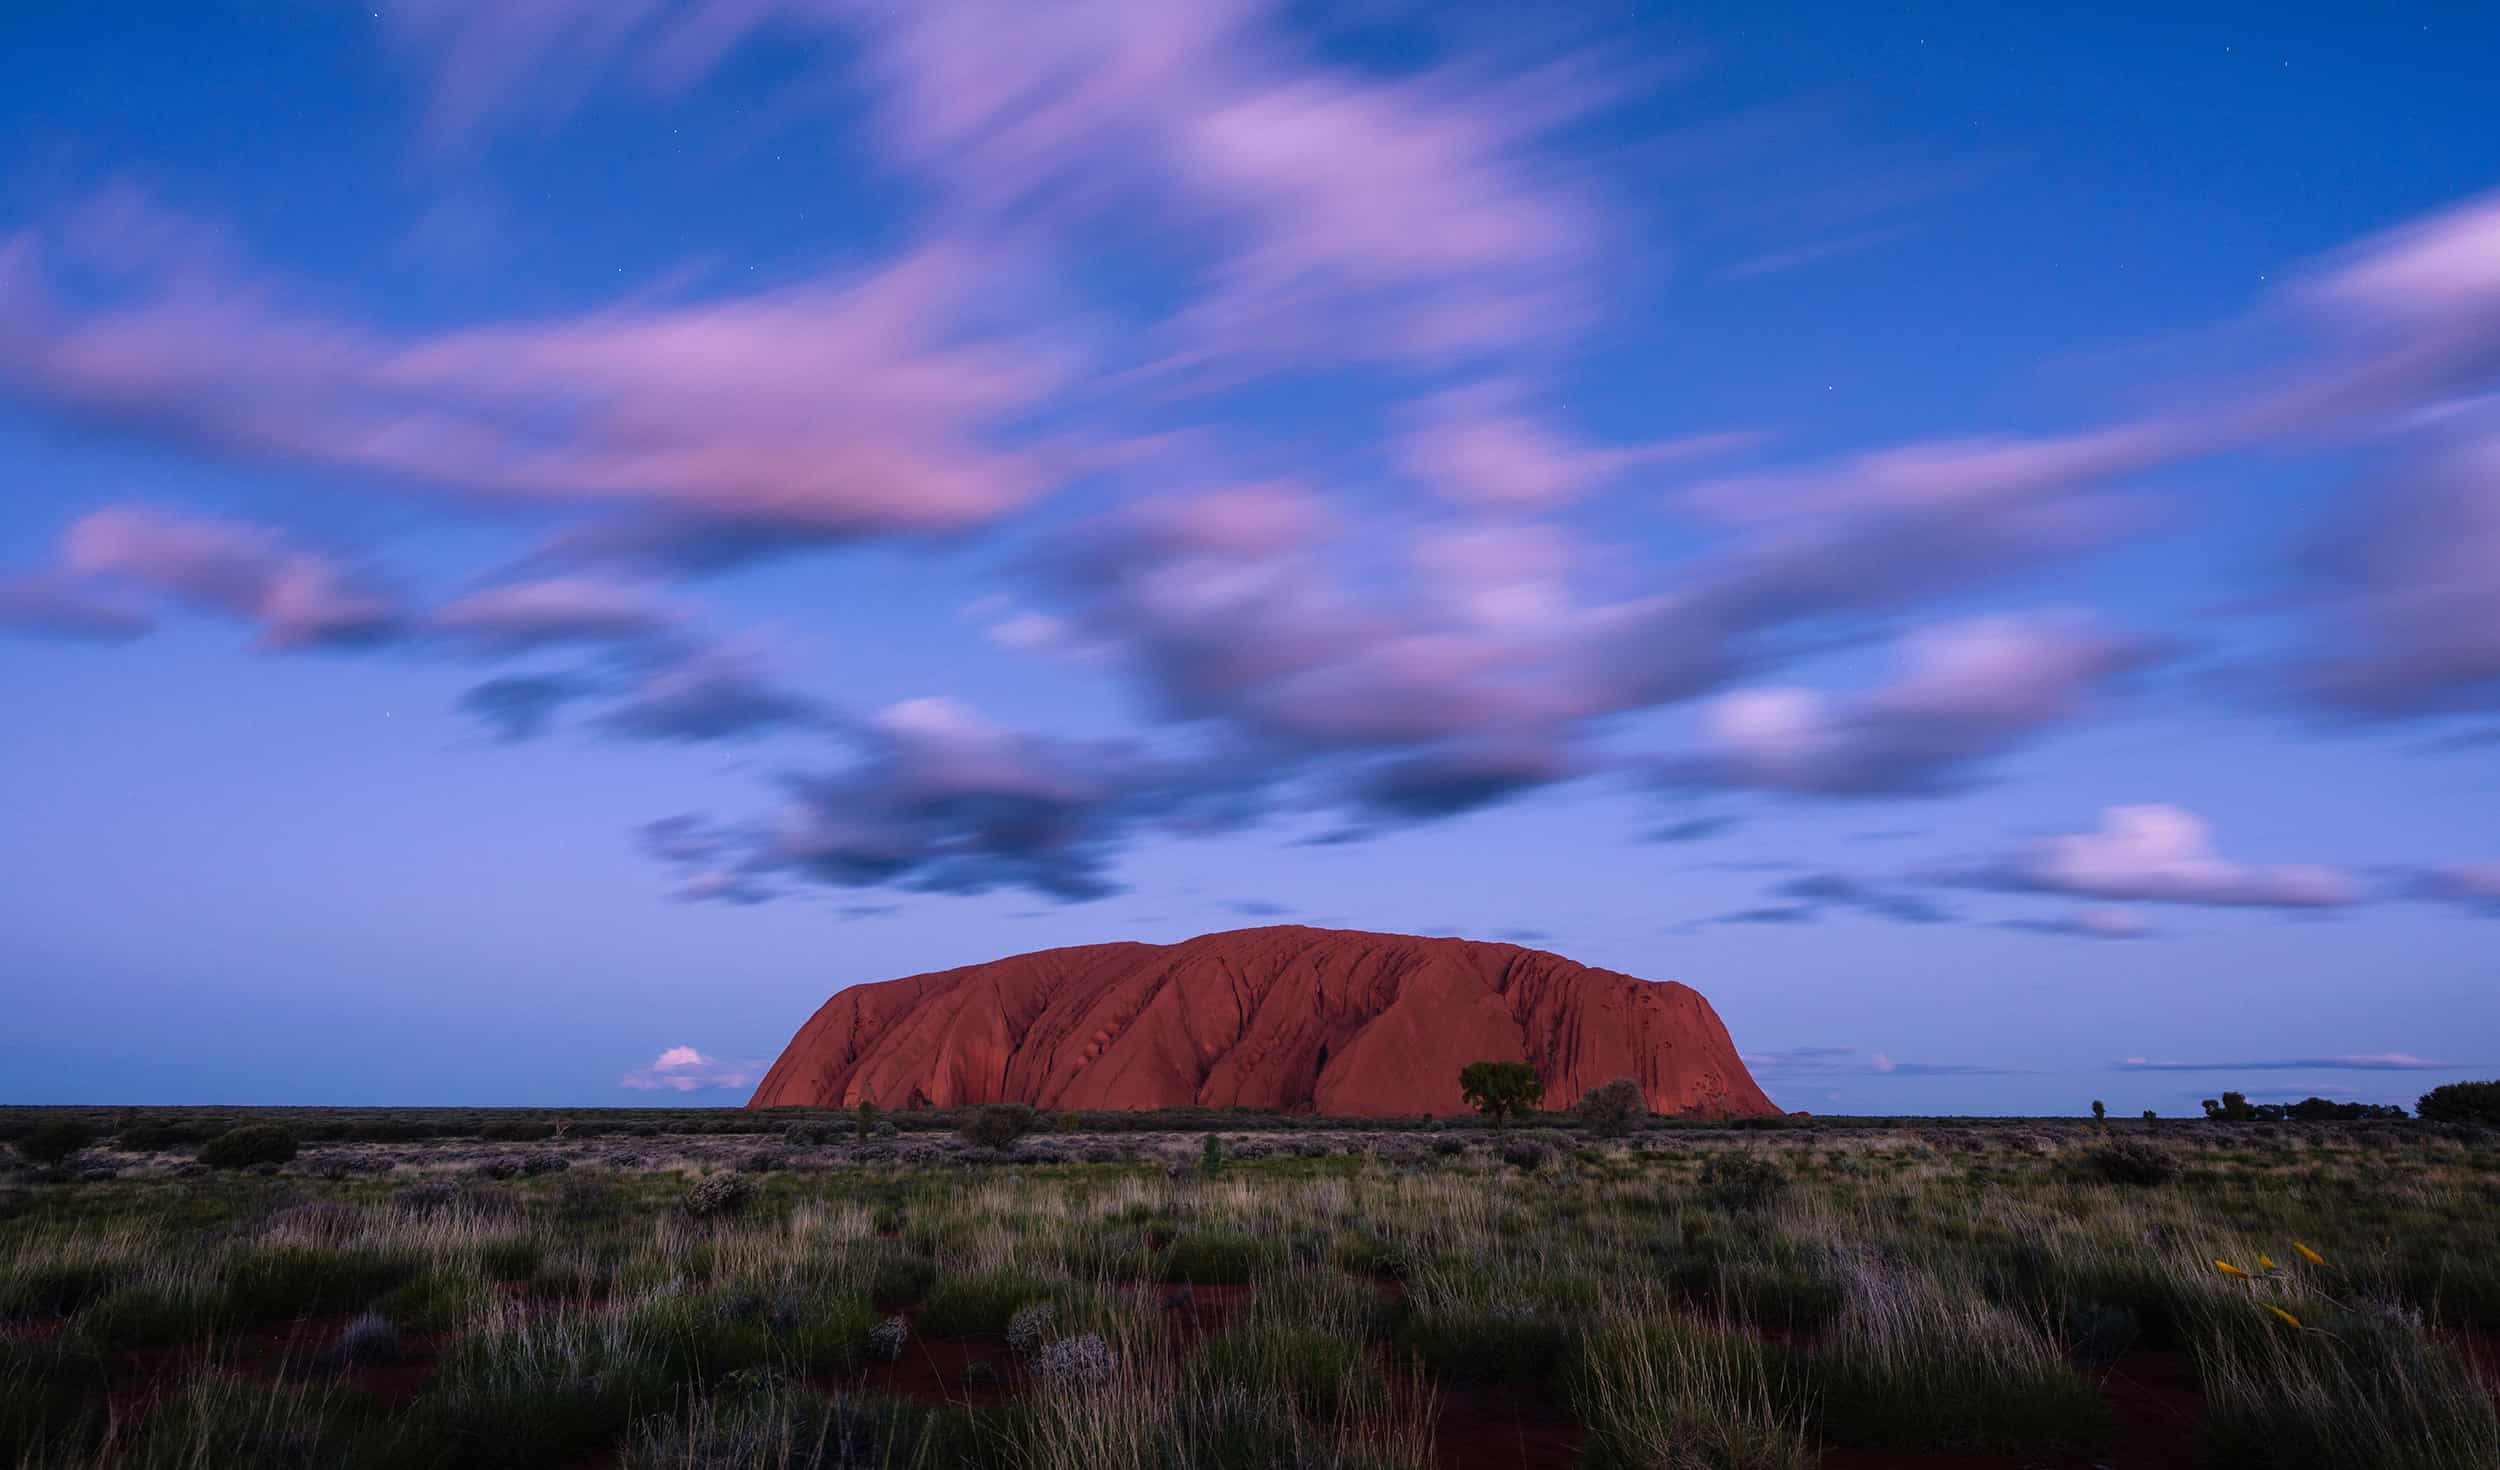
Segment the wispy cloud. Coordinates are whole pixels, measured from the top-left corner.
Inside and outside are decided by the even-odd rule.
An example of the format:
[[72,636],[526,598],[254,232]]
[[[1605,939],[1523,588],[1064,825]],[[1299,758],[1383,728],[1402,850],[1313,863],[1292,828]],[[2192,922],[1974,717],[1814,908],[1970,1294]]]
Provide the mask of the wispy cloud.
[[1901,1060],[1881,1051],[1860,1055],[1855,1049],[1840,1047],[1807,1047],[1744,1054],[1742,1058],[1756,1078],[1781,1079],[1858,1076],[1907,1078],[2017,1075],[2016,1070],[1983,1064],[1921,1062]]
[[2112,1064],[2112,1070],[2158,1072],[2332,1071],[2432,1071],[2455,1070],[2458,1064],[2425,1059],[2403,1052],[2350,1054],[2320,1057],[2212,1062],[2183,1062],[2131,1057]]

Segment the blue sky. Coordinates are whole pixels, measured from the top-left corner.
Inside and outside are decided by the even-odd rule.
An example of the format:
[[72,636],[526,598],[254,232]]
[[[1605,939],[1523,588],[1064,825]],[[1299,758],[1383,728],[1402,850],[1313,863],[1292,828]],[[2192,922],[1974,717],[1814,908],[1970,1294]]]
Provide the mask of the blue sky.
[[2500,17],[2466,5],[2332,19],[2243,5],[2052,15],[2021,7],[1639,7],[855,4],[842,0],[390,0],[378,6],[20,7],[0,35],[0,1073],[8,1102],[729,1103],[831,989],[1053,945],[1291,922],[1506,938],[1704,991],[1783,1105],[1829,1112],[2184,1111],[2221,1089],[2395,1101],[2500,1064],[2500,152],[2487,94]]

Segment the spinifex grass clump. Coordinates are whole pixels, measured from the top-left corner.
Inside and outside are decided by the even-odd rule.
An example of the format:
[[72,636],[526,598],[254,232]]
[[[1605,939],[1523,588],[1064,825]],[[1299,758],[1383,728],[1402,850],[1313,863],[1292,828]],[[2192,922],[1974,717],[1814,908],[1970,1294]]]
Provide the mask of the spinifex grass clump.
[[1973,1284],[1875,1260],[1861,1260],[1847,1273],[1846,1304],[1805,1360],[1823,1434],[1843,1444],[1882,1449],[1987,1450],[2087,1448],[2104,1442],[2113,1430],[2109,1412],[2098,1392],[2031,1323],[1984,1299]]
[[671,1413],[647,1417],[636,1425],[620,1461],[623,1470],[925,1470],[949,1470],[974,1462],[979,1446],[969,1418],[959,1410],[864,1395],[826,1395],[790,1380],[768,1377],[726,1385],[715,1394],[691,1398]]
[[667,1407],[678,1391],[667,1359],[630,1318],[607,1314],[561,1312],[534,1314],[508,1312],[447,1357],[420,1404],[422,1416],[457,1464],[489,1470],[531,1470],[577,1458],[615,1440],[638,1415]]
[[1271,1236],[1262,1236],[1238,1229],[1193,1229],[1179,1234],[1164,1251],[1162,1263],[1164,1281],[1202,1285],[1246,1285],[1259,1272],[1280,1265],[1284,1258],[1283,1244]]
[[0,1337],[0,1465],[43,1465],[74,1458],[91,1448],[103,1430],[106,1373],[101,1359],[62,1343]]
[[1006,1271],[971,1271],[941,1275],[927,1296],[920,1318],[920,1328],[931,1336],[948,1337],[1004,1333],[1018,1310],[1052,1294],[1054,1284],[1031,1274]]
[[2323,1470],[2332,1466],[2366,1465],[2401,1470],[2453,1470],[2500,1464],[2500,1414],[2489,1388],[2459,1356],[2424,1331],[2420,1310],[2389,1299],[2359,1295],[2348,1272],[2305,1243],[2294,1242],[2283,1264],[2264,1253],[2251,1253],[2247,1267],[2217,1258],[2212,1276],[2190,1267],[2182,1288],[2192,1301],[2192,1342],[2208,1400],[2208,1458],[2223,1470]]
[[767,1368],[803,1375],[831,1372],[857,1363],[867,1351],[878,1317],[864,1297],[782,1286],[743,1290],[683,1291],[651,1299],[634,1311],[631,1327],[646,1351],[672,1379],[710,1383],[744,1371]]
[[207,1470],[211,1467],[268,1467],[272,1470],[310,1470],[326,1466],[370,1467],[374,1470],[414,1470],[430,1462],[431,1452],[410,1424],[395,1423],[362,1394],[332,1384],[274,1383],[232,1374],[213,1373],[196,1379],[150,1413],[125,1439],[102,1446],[96,1464],[135,1470]]
[[1803,1390],[1782,1352],[1738,1333],[1698,1324],[1660,1300],[1635,1293],[1608,1302],[1590,1322],[1565,1376],[1571,1404],[1590,1435],[1585,1461],[1594,1470],[1809,1470],[1819,1461],[1798,1406]]

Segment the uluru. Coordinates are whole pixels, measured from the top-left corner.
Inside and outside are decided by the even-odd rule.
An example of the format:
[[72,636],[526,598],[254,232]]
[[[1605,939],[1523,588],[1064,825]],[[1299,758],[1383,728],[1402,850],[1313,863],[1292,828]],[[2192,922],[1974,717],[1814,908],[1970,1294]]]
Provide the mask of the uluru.
[[1709,1001],[1681,983],[1649,981],[1512,944],[1276,925],[1217,933],[1167,945],[1122,942],[1044,950],[967,967],[851,986],[836,993],[799,1029],[751,1097],[748,1107],[940,1107],[1016,1101],[1050,1109],[1135,1110],[1196,1106],[1358,1116],[1445,1115],[1465,1111],[1457,1076],[1474,1060],[1529,1061],[1542,1079],[1549,1109],[1618,1077],[1634,1078],[1657,1114],[1716,1117],[1773,1116],[1780,1111],[1753,1081]]

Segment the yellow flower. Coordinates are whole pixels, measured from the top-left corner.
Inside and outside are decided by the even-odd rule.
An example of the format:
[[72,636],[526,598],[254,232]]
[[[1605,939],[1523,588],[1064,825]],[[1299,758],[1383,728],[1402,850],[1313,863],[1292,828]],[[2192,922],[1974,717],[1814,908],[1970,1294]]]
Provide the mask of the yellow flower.
[[2276,1264],[2267,1254],[2260,1252],[2257,1257],[2257,1263],[2261,1269],[2269,1271],[2277,1269]]
[[2265,1304],[2264,1309],[2271,1313],[2295,1329],[2300,1329],[2303,1325],[2294,1315],[2282,1308]]
[[2322,1266],[2326,1264],[2325,1258],[2316,1251],[2304,1243],[2295,1240],[2293,1247],[2296,1253],[2309,1264]]
[[2245,1278],[2249,1274],[2234,1265],[2224,1260],[2217,1259],[2213,1262],[2217,1270],[2223,1274],[2234,1277]]

